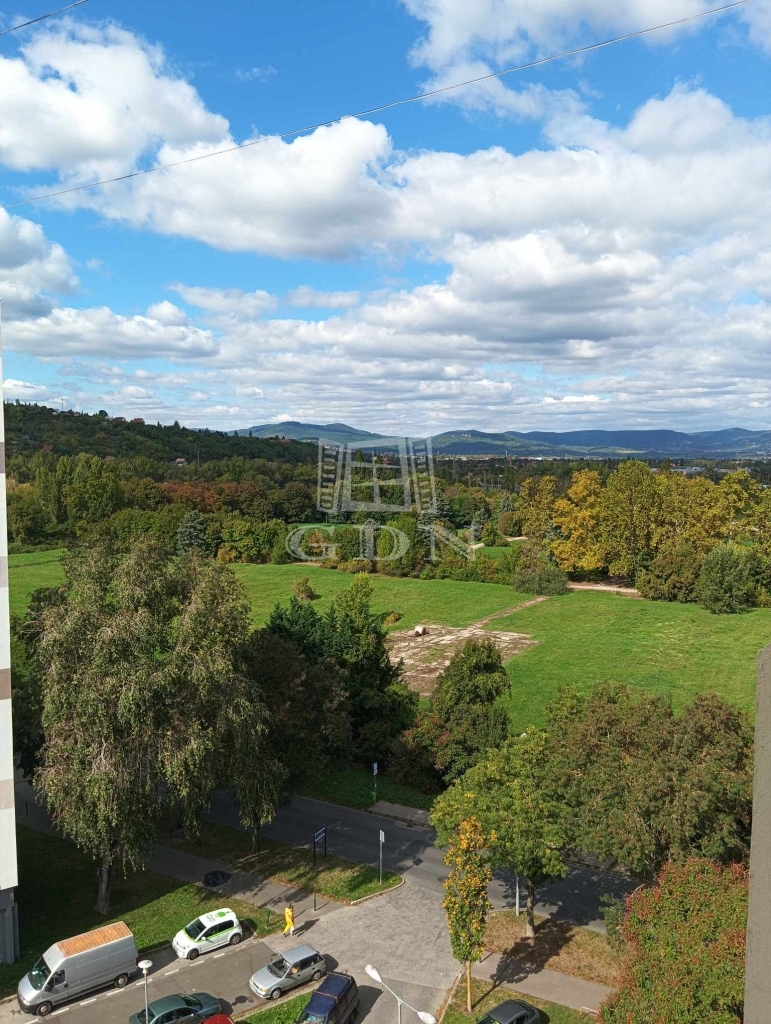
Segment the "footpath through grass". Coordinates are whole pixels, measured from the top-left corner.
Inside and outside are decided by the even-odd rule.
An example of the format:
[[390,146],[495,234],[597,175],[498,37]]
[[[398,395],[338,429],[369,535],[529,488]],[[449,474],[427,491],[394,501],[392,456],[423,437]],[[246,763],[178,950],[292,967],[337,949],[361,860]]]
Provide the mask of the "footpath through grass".
[[61,564],[61,557],[64,553],[64,549],[36,552],[25,554],[11,554],[8,561],[9,573],[10,611],[22,617],[25,613],[32,593],[38,588],[56,586],[64,581],[64,573]]
[[538,999],[504,986],[493,986],[493,983],[472,979],[472,1015],[466,1014],[466,988],[465,975],[458,984],[443,1018],[442,1024],[470,1024],[479,1020],[486,1013],[505,1000],[515,998],[523,999],[540,1010],[541,1024],[586,1024],[587,1019],[574,1010]]
[[[481,618],[515,605],[524,598],[509,587],[495,584],[461,582],[452,580],[425,580],[372,575],[373,610],[378,613],[396,611],[403,617],[390,628],[399,630],[410,628],[419,623],[433,623],[458,627],[469,625]],[[234,563],[232,567],[245,586],[252,605],[254,621],[259,624],[265,623],[276,603],[288,606],[294,579],[308,576],[313,589],[320,597],[312,604],[317,611],[324,612],[337,594],[351,584],[353,577],[349,574],[302,564],[274,565],[255,565]]]
[[[126,876],[117,868],[113,882],[111,916],[105,920],[93,910],[96,897],[96,862],[79,851],[74,843],[20,826],[17,830],[19,877],[17,895],[20,923],[21,959],[13,965],[0,965],[0,999],[15,993],[18,982],[45,950],[55,942],[113,921],[124,920],[134,934],[140,951],[171,941],[174,934],[201,913],[222,907],[227,898],[196,885],[185,885],[151,871],[131,872]],[[252,931],[264,935],[276,930],[282,920],[275,913],[268,919],[265,911],[237,900],[228,899],[227,903]]]
[[349,903],[369,895],[392,888],[401,881],[400,875],[384,870],[382,887],[379,881],[378,869],[364,864],[329,855],[325,858],[318,852],[314,868],[312,851],[260,836],[260,851],[252,854],[250,836],[243,830],[218,824],[206,823],[203,827],[199,841],[177,833],[165,837],[164,842],[197,856],[220,860],[234,868],[289,885],[341,902]]
[[[373,775],[366,769],[350,766],[339,769],[333,769],[321,777],[317,776],[297,791],[302,795],[323,799],[334,803],[365,810],[373,805]],[[414,808],[430,810],[436,797],[411,786],[394,781],[388,775],[379,774],[377,778],[377,799]]]
[[608,680],[627,683],[631,688],[670,695],[678,708],[699,693],[713,691],[752,714],[754,706],[756,654],[771,641],[771,609],[754,609],[741,615],[713,615],[697,605],[637,600],[609,593],[577,591],[530,606],[489,624],[489,629],[517,631],[531,635],[540,643],[514,658],[506,667],[512,682],[511,711],[516,732],[530,724],[544,724],[544,709],[560,687],[571,683],[584,693],[597,683]]

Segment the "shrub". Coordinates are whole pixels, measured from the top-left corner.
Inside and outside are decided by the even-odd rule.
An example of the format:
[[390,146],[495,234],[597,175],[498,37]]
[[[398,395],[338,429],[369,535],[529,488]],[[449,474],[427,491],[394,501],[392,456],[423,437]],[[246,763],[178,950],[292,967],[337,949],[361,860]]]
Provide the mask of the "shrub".
[[662,870],[655,887],[640,889],[629,897],[621,929],[626,951],[621,987],[602,1006],[599,1019],[604,1024],[648,1024],[657,1020],[671,1024],[740,1024],[743,1018],[744,962],[748,890],[747,870],[741,865],[720,866],[694,857],[682,864],[670,864]]
[[410,729],[392,740],[384,763],[389,776],[398,782],[415,786],[426,792],[439,792],[442,788],[441,777],[435,768],[432,753],[422,742],[415,729]]
[[519,517],[515,512],[509,511],[503,511],[498,519],[498,529],[503,536],[519,536],[521,532],[521,523]]
[[693,601],[703,559],[692,545],[686,541],[677,539],[664,542],[652,560],[648,568],[637,574],[636,586],[642,596],[651,600],[676,601],[683,603]]
[[528,543],[523,546],[517,566],[513,574],[512,582],[515,590],[522,593],[529,593],[548,596],[556,596],[567,592],[567,575],[549,559],[545,552],[536,543]]
[[294,582],[292,590],[295,597],[302,601],[311,601],[319,597],[313,590],[308,577],[297,578]]
[[484,527],[482,531],[481,539],[484,545],[489,547],[506,545],[506,540],[498,530],[493,522],[489,521]]
[[695,595],[698,602],[714,614],[727,614],[739,612],[748,609],[754,602],[754,588],[752,582],[748,557],[744,551],[735,544],[725,543],[714,547],[705,557],[695,589]]

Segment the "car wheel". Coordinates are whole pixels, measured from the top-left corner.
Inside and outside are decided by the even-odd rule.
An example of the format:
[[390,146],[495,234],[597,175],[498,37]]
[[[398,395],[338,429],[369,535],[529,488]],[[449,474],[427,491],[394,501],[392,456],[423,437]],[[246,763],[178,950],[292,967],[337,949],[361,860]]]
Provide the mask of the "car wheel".
[[194,948],[188,952],[187,957],[188,960],[193,961],[197,959],[200,954],[198,949]]
[[283,992],[277,988],[270,992],[270,999],[273,1000],[279,999]]
[[43,1017],[49,1015],[53,1008],[52,1002],[47,1001],[42,1003],[37,1007],[36,1011],[37,1015]]
[[318,981],[321,979],[322,975],[322,971],[318,970],[317,969],[312,976],[312,980],[314,981]]
[[124,988],[127,984],[129,979],[127,974],[121,974],[115,978],[114,982],[114,986],[119,989]]
[[230,939],[229,945],[234,946],[240,943],[242,939],[242,935],[238,933],[234,933]]

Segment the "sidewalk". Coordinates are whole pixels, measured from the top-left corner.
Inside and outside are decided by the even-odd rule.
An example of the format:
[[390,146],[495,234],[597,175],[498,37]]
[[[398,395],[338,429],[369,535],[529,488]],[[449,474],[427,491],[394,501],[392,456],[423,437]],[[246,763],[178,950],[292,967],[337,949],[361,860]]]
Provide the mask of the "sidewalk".
[[524,961],[505,957],[497,953],[488,953],[481,962],[472,964],[472,977],[485,981],[490,981],[497,985],[510,985],[521,993],[578,1010],[584,1007],[597,1010],[605,999],[613,993],[614,989],[604,985],[587,981],[546,968],[535,970]]
[[[185,883],[201,884],[207,872],[218,870],[227,872],[232,876],[225,884],[214,889],[226,897],[232,897],[257,907],[268,908],[280,914],[289,902],[293,904],[299,929],[310,920],[338,909],[343,905],[317,895],[315,911],[313,894],[292,886],[264,879],[250,873],[233,869],[223,862],[209,860],[168,847],[156,846],[146,862],[146,868]],[[34,802],[34,792],[27,781],[16,781],[16,823],[45,833],[59,835],[52,825],[46,810]]]
[[429,812],[425,810],[392,803],[383,800],[379,800],[368,808],[369,812],[404,822],[411,825],[430,828]]

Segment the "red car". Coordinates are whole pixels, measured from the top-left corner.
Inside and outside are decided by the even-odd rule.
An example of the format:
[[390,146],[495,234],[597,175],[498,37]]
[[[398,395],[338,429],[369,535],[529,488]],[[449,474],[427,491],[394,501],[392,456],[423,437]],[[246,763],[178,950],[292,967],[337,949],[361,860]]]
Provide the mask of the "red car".
[[225,1014],[217,1014],[217,1015],[210,1017],[206,1019],[205,1024],[234,1024],[232,1018]]

